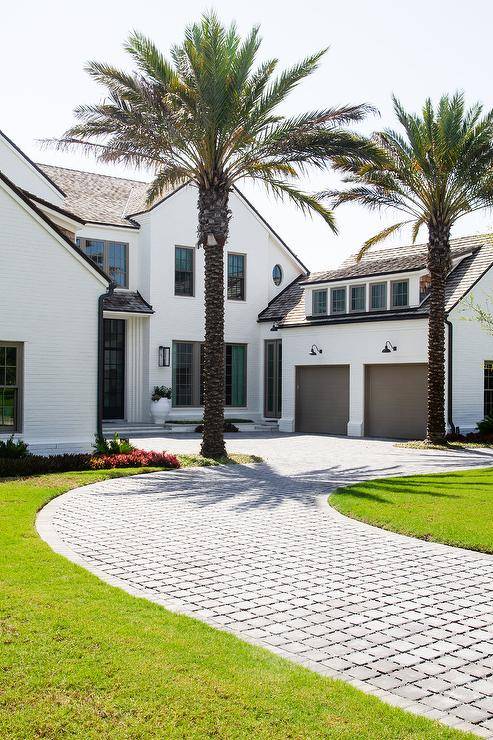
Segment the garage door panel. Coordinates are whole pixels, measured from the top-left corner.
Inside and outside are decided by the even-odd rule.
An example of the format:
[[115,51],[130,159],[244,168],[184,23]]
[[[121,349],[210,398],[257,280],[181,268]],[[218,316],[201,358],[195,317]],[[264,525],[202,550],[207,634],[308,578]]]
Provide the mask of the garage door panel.
[[322,434],[336,434],[343,435],[347,434],[347,425],[349,418],[349,367],[345,365],[335,366],[301,366],[296,368],[296,431],[307,433]]
[[366,365],[365,382],[365,432],[366,436],[411,439],[422,439],[426,433],[427,395],[427,364],[396,364],[392,365]]

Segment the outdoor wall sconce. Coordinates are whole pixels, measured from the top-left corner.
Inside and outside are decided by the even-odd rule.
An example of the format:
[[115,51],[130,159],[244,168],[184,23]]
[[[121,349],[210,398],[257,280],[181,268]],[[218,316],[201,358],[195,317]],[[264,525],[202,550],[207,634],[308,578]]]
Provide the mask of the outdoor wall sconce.
[[170,367],[170,347],[164,346],[159,346],[159,354],[158,367]]
[[397,346],[393,346],[391,342],[388,340],[385,344],[384,348],[382,349],[382,353],[390,353],[397,350]]
[[309,352],[309,353],[311,356],[315,356],[318,354],[322,354],[322,349],[320,348],[315,344],[313,344]]
[[275,332],[279,330],[279,324],[278,322],[274,322],[270,330],[271,332]]

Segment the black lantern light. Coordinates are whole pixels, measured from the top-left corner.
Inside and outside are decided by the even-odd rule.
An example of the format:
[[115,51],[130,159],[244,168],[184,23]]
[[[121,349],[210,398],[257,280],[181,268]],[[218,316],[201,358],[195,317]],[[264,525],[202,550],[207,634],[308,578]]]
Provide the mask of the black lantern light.
[[158,363],[159,367],[170,367],[170,347],[166,346],[159,346],[159,358]]

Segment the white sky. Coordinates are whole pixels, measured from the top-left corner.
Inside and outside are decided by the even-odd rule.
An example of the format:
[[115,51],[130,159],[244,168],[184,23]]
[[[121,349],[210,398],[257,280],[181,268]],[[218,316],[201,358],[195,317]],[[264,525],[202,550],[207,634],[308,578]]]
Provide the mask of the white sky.
[[[236,20],[242,33],[258,22],[264,42],[261,51],[262,57],[278,57],[282,68],[325,46],[331,46],[319,70],[290,96],[287,111],[291,113],[345,103],[370,102],[380,110],[382,118],[370,118],[360,129],[367,132],[394,124],[390,96],[394,91],[410,111],[419,109],[426,95],[436,99],[441,93],[464,89],[469,103],[479,100],[488,108],[493,106],[491,31],[493,24],[493,3],[489,0],[413,0],[355,0],[343,2],[305,0],[301,3],[278,0],[216,0],[214,7],[223,21]],[[82,69],[87,60],[95,59],[121,66],[129,65],[121,45],[132,28],[148,34],[164,51],[181,40],[185,24],[198,18],[211,4],[194,0],[176,2],[148,0],[87,0],[81,4],[57,0],[15,0],[4,3],[0,33],[0,126],[33,160],[130,177],[139,175],[122,169],[103,167],[82,156],[40,150],[36,139],[61,135],[71,123],[74,105],[98,101],[103,94]],[[385,224],[391,222],[392,214],[379,216],[349,205],[337,213],[340,236],[334,237],[320,218],[308,219],[288,206],[281,205],[256,188],[243,184],[242,189],[285,240],[313,270],[336,264]],[[493,230],[493,214],[487,213],[466,218],[455,228],[455,235]],[[335,183],[334,176],[319,175],[304,185],[316,189]],[[399,241],[409,240],[407,233]]]

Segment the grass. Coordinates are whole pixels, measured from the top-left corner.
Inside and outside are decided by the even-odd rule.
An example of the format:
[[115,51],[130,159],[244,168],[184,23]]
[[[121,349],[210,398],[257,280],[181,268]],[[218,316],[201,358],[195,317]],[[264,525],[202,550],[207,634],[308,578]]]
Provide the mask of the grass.
[[11,479],[0,483],[0,702],[0,737],[15,740],[78,738],[86,740],[169,738],[269,738],[331,738],[339,740],[449,739],[467,737],[459,732],[393,708],[345,684],[322,677],[195,620],[178,615],[112,587],[57,554],[37,536],[34,526],[36,512],[50,499],[74,487],[124,475],[149,471],[129,469],[48,475],[25,479]]
[[493,554],[493,468],[374,480],[339,489],[329,498],[330,504],[340,512],[356,519],[390,530],[424,539]]
[[478,442],[456,441],[451,441],[441,445],[428,443],[422,440],[414,440],[416,441],[400,442],[396,443],[395,446],[401,448],[406,448],[428,450],[432,449],[445,450],[463,449],[472,448],[488,448],[493,446],[493,444],[489,442]]

